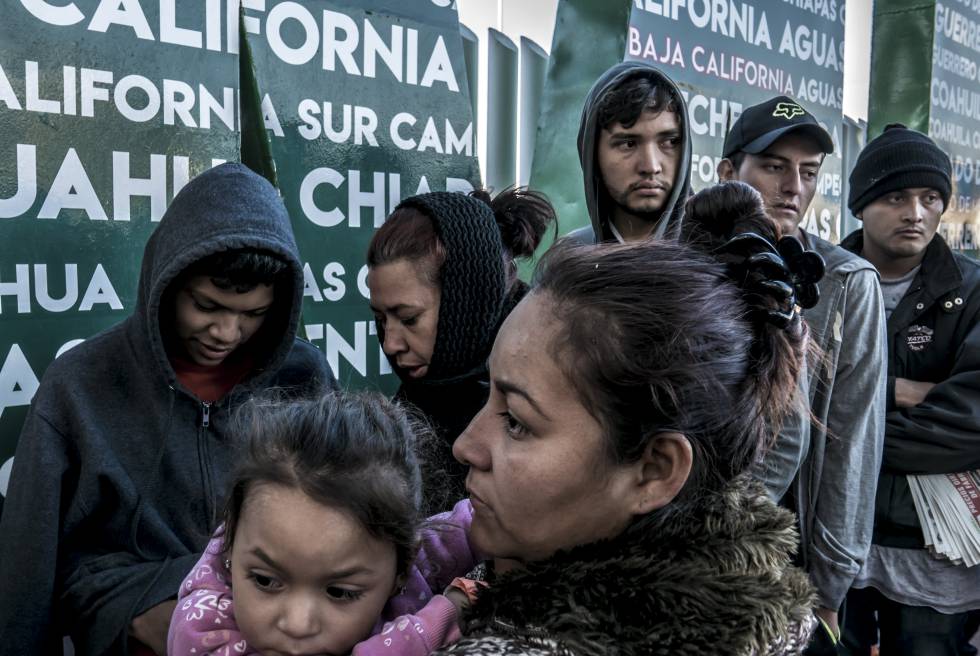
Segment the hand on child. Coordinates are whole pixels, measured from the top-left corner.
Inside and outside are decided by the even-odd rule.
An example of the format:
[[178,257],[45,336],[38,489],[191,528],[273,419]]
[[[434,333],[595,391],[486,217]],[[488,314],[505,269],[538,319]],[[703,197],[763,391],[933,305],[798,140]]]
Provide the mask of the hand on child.
[[447,587],[443,594],[456,606],[458,622],[462,625],[463,612],[476,602],[479,588],[489,586],[483,581],[479,581],[457,577]]

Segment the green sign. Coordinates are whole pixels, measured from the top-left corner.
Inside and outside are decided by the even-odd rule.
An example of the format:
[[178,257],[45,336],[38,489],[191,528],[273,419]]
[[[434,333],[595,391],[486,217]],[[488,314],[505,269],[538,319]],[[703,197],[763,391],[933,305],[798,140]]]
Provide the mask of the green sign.
[[394,379],[379,348],[366,297],[364,254],[372,232],[401,198],[424,190],[471,189],[479,177],[457,14],[452,0],[386,1],[310,1],[226,0],[139,2],[135,0],[16,0],[6,5],[0,30],[0,190],[0,497],[5,491],[16,443],[28,406],[47,365],[61,352],[132,313],[143,246],[172,198],[189,179],[217,162],[240,159],[277,182],[291,215],[306,270],[303,334],[319,346],[344,385],[394,388]]
[[696,190],[717,182],[716,167],[720,160],[724,136],[743,108],[779,95],[790,96],[810,111],[833,137],[836,152],[826,158],[820,172],[816,194],[801,227],[827,240],[838,241],[841,236],[842,174],[841,169],[844,27],[844,2],[836,0],[798,0],[774,3],[751,3],[729,0],[722,2],[680,2],[676,0],[634,0],[630,21],[626,55],[627,60],[645,61],[665,71],[680,87],[687,103],[693,145],[691,179]]
[[[576,143],[582,109],[587,95],[594,81],[607,69],[622,60],[630,11],[629,0],[563,0],[558,6],[545,87],[541,100],[530,180],[530,187],[547,193],[556,210],[560,235],[590,223],[585,205],[582,174]],[[551,243],[550,232],[539,247],[536,256],[545,252]],[[523,277],[529,276],[530,268],[525,265],[522,269]]]
[[480,178],[457,13],[445,0],[418,2],[343,2],[319,1],[266,3],[262,12],[245,7],[244,23],[261,105],[262,123],[280,189],[291,216],[305,266],[306,282],[302,334],[324,351],[342,386],[394,388],[397,383],[381,350],[367,299],[365,255],[371,236],[402,198],[431,190],[471,190]]
[[5,2],[0,33],[0,175],[0,493],[5,491],[16,441],[29,404],[47,365],[63,351],[129,315],[135,303],[138,272],[144,243],[175,193],[192,177],[218,161],[238,159],[238,10],[226,13],[217,2],[181,3],[177,12],[174,2],[145,3],[86,0],[57,4],[36,0]]
[[948,0],[944,2],[912,2],[908,0],[878,0],[875,5],[872,56],[868,139],[878,136],[888,123],[899,122],[928,134],[951,158],[953,165],[953,195],[938,231],[953,248],[980,257],[980,3],[976,0]]

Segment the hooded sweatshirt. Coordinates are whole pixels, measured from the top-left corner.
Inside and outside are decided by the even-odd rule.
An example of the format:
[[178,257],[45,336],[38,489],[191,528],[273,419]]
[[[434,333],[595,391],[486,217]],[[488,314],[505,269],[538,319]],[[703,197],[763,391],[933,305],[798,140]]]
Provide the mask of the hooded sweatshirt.
[[[0,637],[0,654],[61,653],[61,635],[70,633],[77,654],[126,654],[130,620],[165,600],[175,598],[181,581],[195,563],[217,521],[232,457],[231,411],[249,396],[271,386],[291,388],[298,394],[336,385],[322,355],[311,344],[296,338],[303,288],[302,269],[287,212],[273,186],[240,164],[229,163],[199,175],[178,194],[145,247],[134,314],[122,322],[94,336],[61,356],[48,367],[22,429],[0,527]],[[244,346],[255,366],[229,393],[213,404],[200,401],[179,382],[165,350],[165,338],[173,319],[166,291],[190,265],[218,251],[257,248],[287,261],[290,273],[276,289],[274,301],[260,330]]]
[[623,62],[612,67],[597,80],[588,94],[583,110],[578,138],[578,148],[583,174],[585,197],[591,225],[571,232],[566,238],[578,243],[588,244],[612,241],[617,241],[610,228],[610,222],[613,204],[606,189],[598,165],[596,150],[599,136],[603,127],[598,124],[600,103],[609,91],[629,79],[637,77],[647,77],[672,90],[678,109],[678,116],[682,133],[681,149],[671,192],[663,205],[661,216],[651,234],[652,238],[676,239],[680,233],[685,202],[690,194],[691,142],[685,102],[679,88],[667,75],[645,63],[633,62]]

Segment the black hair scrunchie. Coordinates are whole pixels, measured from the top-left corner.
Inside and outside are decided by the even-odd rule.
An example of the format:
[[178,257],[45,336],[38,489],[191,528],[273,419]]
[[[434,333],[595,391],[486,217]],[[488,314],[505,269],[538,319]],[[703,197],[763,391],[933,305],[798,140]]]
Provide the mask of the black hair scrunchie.
[[[745,300],[752,310],[753,318],[764,321],[784,329],[790,327],[798,314],[798,308],[807,309],[814,307],[820,299],[817,284],[825,274],[825,262],[818,253],[805,249],[799,240],[791,236],[783,237],[775,247],[770,241],[755,233],[742,233],[734,237],[714,251],[714,255],[725,264],[727,274],[743,291]],[[769,301],[775,301],[777,308],[772,308]]]

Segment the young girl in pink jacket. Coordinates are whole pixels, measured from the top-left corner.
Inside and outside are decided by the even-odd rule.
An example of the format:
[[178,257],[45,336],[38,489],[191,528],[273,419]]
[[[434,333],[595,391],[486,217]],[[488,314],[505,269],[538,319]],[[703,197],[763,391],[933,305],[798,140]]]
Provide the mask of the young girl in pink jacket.
[[401,409],[379,396],[340,393],[313,400],[254,404],[248,416],[244,444],[233,475],[222,527],[216,532],[198,563],[182,584],[169,632],[167,652],[173,656],[236,656],[243,654],[423,655],[459,640],[458,612],[467,603],[463,585],[453,579],[469,571],[478,562],[466,539],[472,511],[467,499],[458,503],[453,510],[425,521],[420,517],[422,485],[413,428]]

